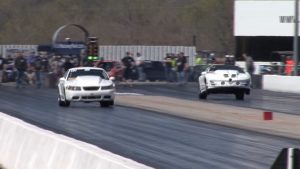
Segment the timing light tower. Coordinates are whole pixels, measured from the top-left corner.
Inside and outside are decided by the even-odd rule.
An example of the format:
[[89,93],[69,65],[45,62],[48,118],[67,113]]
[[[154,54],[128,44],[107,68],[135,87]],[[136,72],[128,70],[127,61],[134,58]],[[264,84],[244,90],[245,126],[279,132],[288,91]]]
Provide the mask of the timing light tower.
[[99,49],[98,45],[98,41],[97,37],[88,37],[88,40],[86,52],[86,58],[87,56],[86,60],[90,61],[94,61],[99,59],[98,49]]

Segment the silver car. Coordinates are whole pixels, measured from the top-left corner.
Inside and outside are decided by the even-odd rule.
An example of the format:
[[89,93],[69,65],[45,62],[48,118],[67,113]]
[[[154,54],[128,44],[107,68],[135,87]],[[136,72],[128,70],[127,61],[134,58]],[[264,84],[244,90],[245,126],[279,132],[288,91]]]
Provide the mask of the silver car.
[[209,94],[217,93],[228,94],[233,94],[235,95],[237,100],[244,100],[244,95],[246,94],[250,94],[251,84],[251,78],[250,74],[246,72],[241,68],[237,66],[231,65],[211,65],[200,75],[198,79],[199,89],[199,99],[206,99]]

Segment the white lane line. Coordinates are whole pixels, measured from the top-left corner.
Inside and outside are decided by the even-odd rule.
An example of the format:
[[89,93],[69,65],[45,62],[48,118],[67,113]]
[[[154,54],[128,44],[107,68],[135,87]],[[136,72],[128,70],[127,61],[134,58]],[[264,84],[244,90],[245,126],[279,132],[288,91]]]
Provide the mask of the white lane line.
[[135,93],[118,93],[117,91],[116,95],[127,95],[140,96],[144,95],[145,94]]

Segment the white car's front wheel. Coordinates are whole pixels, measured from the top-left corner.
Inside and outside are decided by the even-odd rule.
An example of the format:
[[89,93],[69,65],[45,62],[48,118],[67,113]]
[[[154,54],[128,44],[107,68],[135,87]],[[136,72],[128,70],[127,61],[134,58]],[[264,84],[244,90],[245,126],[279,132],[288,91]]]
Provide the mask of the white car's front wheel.
[[63,101],[59,98],[61,97],[58,98],[58,103],[60,107],[69,107],[70,105],[70,101]]
[[207,93],[205,92],[200,92],[199,95],[199,99],[201,99],[205,100],[207,97]]
[[100,103],[101,107],[105,107],[112,106],[114,105],[114,101],[112,100],[110,101],[100,101]]

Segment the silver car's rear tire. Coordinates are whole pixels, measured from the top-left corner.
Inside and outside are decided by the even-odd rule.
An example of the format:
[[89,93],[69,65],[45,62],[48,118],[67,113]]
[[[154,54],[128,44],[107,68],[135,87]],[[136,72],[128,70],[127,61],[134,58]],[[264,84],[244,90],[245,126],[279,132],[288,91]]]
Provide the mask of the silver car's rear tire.
[[244,93],[242,92],[237,92],[239,93],[235,93],[236,100],[244,100]]

